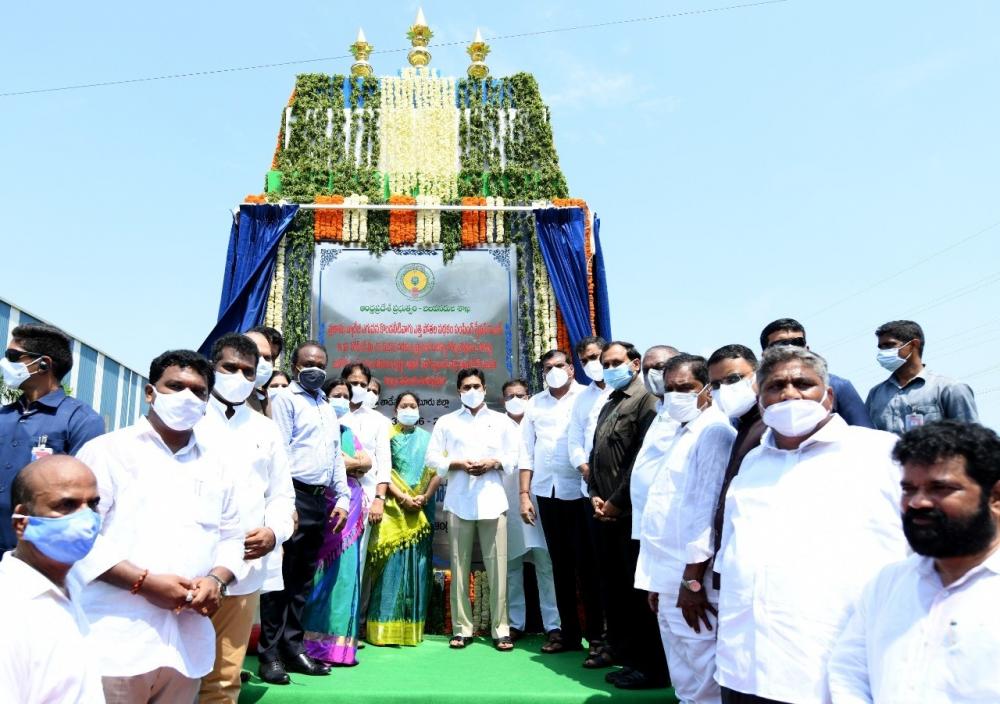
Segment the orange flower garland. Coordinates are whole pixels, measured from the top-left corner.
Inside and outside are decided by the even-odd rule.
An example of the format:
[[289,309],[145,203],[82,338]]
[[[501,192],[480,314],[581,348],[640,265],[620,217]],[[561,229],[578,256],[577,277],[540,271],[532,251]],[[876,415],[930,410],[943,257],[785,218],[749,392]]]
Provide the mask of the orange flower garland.
[[584,212],[585,229],[584,238],[584,243],[587,271],[588,303],[592,330],[596,330],[596,320],[594,304],[594,297],[593,256],[591,244],[592,238],[592,226],[589,208],[585,200],[579,199],[554,199],[552,202],[555,207],[580,207]]
[[567,326],[566,325],[562,313],[557,307],[556,315],[557,323],[557,331],[556,335],[557,345],[557,349],[561,350],[571,355],[571,344]]
[[[462,248],[472,248],[481,243],[486,243],[486,211],[480,210],[462,210],[461,244]],[[464,197],[460,200],[463,206],[482,206],[486,204],[486,198]]]
[[[314,236],[316,241],[341,241],[344,218],[344,211],[339,209],[316,209],[315,214]],[[317,204],[343,204],[345,199],[339,195],[317,195],[314,200]]]
[[[271,170],[277,170],[278,168],[279,155],[283,147],[285,131],[284,130],[284,114],[277,138],[271,165]],[[296,99],[296,90],[293,88],[286,107],[291,107],[294,103]]]
[[244,203],[251,204],[263,204],[267,203],[265,194],[249,194],[244,198]]
[[[390,246],[394,248],[402,246],[416,244],[416,232],[417,212],[414,208],[405,210],[390,210],[389,235]],[[389,198],[389,204],[397,204],[416,205],[416,198],[411,196],[394,195]]]

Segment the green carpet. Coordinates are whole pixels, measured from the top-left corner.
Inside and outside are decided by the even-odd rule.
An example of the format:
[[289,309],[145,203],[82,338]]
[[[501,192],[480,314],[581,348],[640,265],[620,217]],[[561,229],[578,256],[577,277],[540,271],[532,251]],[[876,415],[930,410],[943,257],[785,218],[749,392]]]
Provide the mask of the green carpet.
[[239,704],[270,704],[320,702],[338,702],[391,704],[414,702],[497,704],[512,702],[532,702],[578,704],[586,702],[676,702],[671,690],[628,691],[618,690],[604,682],[605,670],[588,670],[581,667],[584,654],[579,652],[545,656],[538,651],[543,641],[540,637],[529,637],[519,642],[512,653],[495,652],[489,639],[479,638],[462,651],[449,650],[446,636],[428,636],[424,643],[414,648],[383,648],[368,646],[359,652],[359,665],[352,668],[336,668],[326,678],[291,674],[292,684],[284,686],[265,685],[256,675],[257,659],[248,656],[245,667],[255,674],[243,687]]

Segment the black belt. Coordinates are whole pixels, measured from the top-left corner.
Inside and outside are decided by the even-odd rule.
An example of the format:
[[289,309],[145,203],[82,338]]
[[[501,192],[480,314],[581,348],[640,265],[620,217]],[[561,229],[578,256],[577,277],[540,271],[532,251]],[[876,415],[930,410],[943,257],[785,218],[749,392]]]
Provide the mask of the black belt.
[[328,487],[324,486],[310,485],[293,478],[293,485],[296,490],[311,495],[323,495]]

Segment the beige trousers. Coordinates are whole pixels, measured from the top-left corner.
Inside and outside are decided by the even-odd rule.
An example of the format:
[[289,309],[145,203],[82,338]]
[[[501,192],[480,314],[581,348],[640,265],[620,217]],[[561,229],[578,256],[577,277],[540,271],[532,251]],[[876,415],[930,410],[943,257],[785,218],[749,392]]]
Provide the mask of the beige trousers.
[[186,677],[176,670],[164,667],[143,674],[126,677],[103,677],[102,681],[106,704],[192,704],[196,701],[200,680]]
[[237,704],[241,687],[240,676],[259,599],[259,592],[249,595],[224,597],[218,611],[213,615],[212,620],[216,633],[216,657],[213,671],[203,678],[199,694],[199,704]]
[[469,595],[469,586],[473,545],[477,533],[488,578],[490,592],[491,634],[494,639],[509,636],[508,602],[507,595],[507,520],[506,513],[493,520],[464,520],[449,512],[448,523],[452,577],[450,599],[454,635],[469,637],[473,636],[472,610]]

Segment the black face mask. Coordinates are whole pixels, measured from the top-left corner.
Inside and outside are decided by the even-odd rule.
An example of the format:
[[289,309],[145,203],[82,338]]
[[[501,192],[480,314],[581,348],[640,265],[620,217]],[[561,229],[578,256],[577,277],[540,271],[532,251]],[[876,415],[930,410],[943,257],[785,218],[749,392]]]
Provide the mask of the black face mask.
[[301,369],[297,377],[298,383],[305,389],[309,391],[315,391],[321,387],[326,377],[326,372],[322,369],[314,367]]
[[[997,528],[988,504],[988,496],[984,496],[978,512],[970,517],[962,519],[949,518],[939,509],[908,509],[903,515],[903,529],[905,537],[914,551],[921,555],[934,558],[949,558],[975,554],[987,549],[996,536]],[[931,523],[921,525],[913,523],[913,517],[923,517],[931,519]]]

